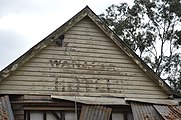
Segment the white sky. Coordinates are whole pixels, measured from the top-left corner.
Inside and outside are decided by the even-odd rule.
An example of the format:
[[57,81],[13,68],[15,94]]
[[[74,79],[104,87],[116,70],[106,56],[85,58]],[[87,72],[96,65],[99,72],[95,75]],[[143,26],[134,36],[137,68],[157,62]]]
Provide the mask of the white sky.
[[44,38],[76,14],[81,10],[87,5],[98,15],[104,12],[107,7],[113,4],[118,4],[122,2],[126,2],[129,4],[131,4],[133,0],[0,0],[0,70],[8,65]]

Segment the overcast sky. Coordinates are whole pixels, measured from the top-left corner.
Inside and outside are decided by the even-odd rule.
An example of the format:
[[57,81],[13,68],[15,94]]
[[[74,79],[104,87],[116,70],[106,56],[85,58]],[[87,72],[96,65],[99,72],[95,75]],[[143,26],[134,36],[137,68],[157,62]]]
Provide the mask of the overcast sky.
[[57,28],[60,26],[81,10],[87,5],[98,15],[105,11],[105,9],[109,6],[113,4],[118,4],[125,1],[129,3],[130,5],[132,0],[0,0],[0,70],[2,69],[12,62],[32,47],[37,43],[47,36]]

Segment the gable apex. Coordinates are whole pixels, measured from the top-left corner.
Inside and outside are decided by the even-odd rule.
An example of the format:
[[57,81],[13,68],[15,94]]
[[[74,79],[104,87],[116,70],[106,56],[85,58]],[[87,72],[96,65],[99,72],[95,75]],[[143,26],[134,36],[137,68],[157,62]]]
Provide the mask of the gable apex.
[[87,17],[89,17],[105,34],[112,40],[113,40],[116,45],[130,57],[147,75],[165,91],[168,95],[173,96],[171,90],[171,89],[159,76],[158,77],[154,71],[145,64],[141,58],[140,58],[115,34],[99,17],[87,6],[69,20],[53,32],[41,41],[38,43],[24,54],[12,63],[5,68],[0,72],[0,81],[1,81],[7,77],[14,71],[15,71],[21,66],[28,61],[40,51],[44,48],[48,46],[51,42],[55,41],[63,34],[67,31],[84,18]]

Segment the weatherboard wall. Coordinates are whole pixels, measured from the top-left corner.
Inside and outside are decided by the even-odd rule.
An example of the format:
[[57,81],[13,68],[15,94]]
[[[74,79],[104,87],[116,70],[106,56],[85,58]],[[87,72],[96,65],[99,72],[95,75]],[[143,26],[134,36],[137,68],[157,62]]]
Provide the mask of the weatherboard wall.
[[92,96],[111,96],[132,98],[159,99],[163,99],[168,97],[161,89],[158,85],[153,82],[145,73],[108,37],[87,17],[86,17],[70,29],[64,33],[65,38],[62,46],[58,46],[55,41],[50,44],[17,70],[14,72],[0,83],[0,94],[30,94],[53,95],[69,95]]

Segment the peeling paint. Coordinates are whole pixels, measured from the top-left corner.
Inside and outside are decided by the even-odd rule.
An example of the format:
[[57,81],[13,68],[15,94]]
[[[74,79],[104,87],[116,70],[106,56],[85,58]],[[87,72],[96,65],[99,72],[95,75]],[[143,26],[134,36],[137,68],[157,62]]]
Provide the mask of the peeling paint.
[[1,72],[4,74],[6,74],[10,72],[10,70],[8,69],[6,69]]
[[40,44],[38,45],[33,49],[41,49],[46,47],[47,45],[44,44]]
[[57,59],[50,59],[49,61],[51,65],[52,68],[56,67],[57,68],[82,68],[91,70],[100,69],[111,71],[118,71],[119,69],[115,66],[111,64],[107,65],[105,65],[99,62],[95,62],[94,60],[94,62],[80,61],[72,61]]
[[163,86],[163,81],[161,80],[159,80],[159,86]]
[[4,79],[5,78],[10,75],[8,74],[3,74],[1,75]]
[[13,71],[17,69],[18,65],[19,64],[14,64],[11,69],[11,71]]
[[139,65],[140,65],[140,62],[139,61],[135,59],[134,61]]

